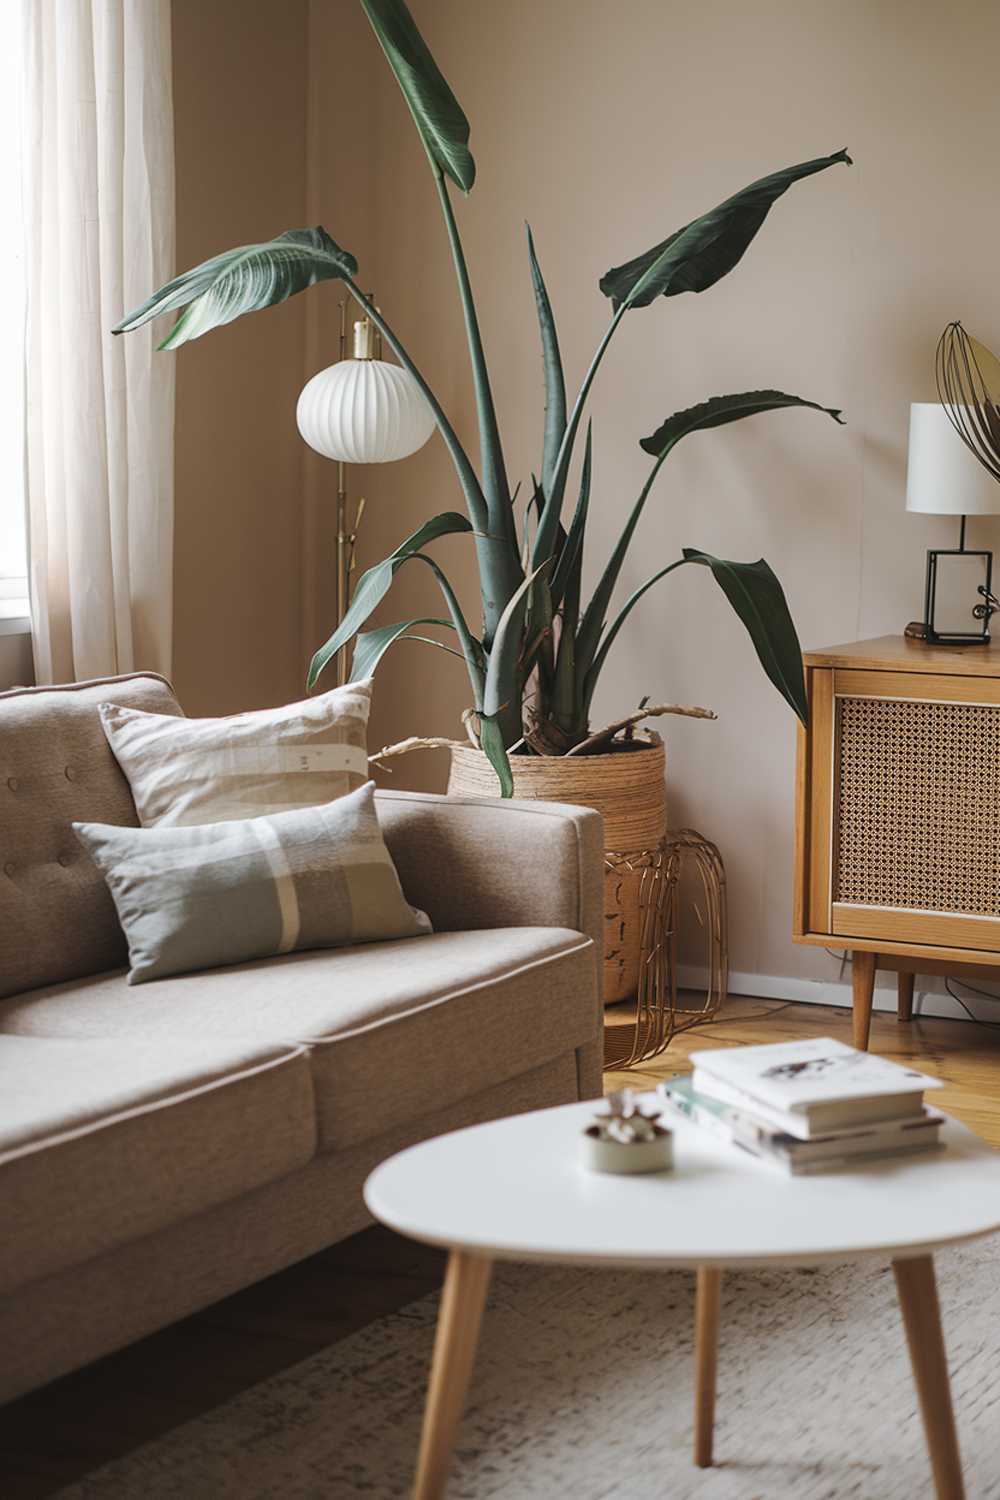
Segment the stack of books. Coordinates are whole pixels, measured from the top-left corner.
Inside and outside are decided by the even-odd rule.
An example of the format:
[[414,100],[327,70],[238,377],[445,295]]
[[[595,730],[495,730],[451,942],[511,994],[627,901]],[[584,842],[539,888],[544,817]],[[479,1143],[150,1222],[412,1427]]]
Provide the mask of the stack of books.
[[795,1174],[843,1168],[861,1159],[896,1156],[938,1147],[943,1118],[924,1105],[924,1092],[943,1086],[939,1080],[827,1038],[784,1043],[697,1051],[691,1055],[694,1074],[677,1076],[659,1085],[658,1093],[669,1108],[750,1153]]

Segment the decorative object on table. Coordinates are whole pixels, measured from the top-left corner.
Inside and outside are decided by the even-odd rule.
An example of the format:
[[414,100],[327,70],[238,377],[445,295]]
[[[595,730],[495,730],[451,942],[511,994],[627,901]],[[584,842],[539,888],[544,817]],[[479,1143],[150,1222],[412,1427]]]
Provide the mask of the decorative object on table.
[[[349,523],[346,464],[369,464],[400,460],[413,454],[428,441],[435,428],[435,416],[411,372],[382,358],[381,335],[368,316],[353,323],[353,359],[346,358],[347,300],[340,301],[339,361],[314,375],[300,393],[295,417],[302,437],[317,453],[338,463],[336,561],[336,616],[339,624],[346,611],[357,536],[366,503],[360,498]],[[346,651],[342,649],[336,656],[336,674],[341,685],[347,680]]]
[[739,1108],[706,1092],[699,1092],[690,1075],[678,1075],[658,1085],[657,1091],[668,1109],[731,1144],[793,1175],[842,1169],[859,1160],[911,1154],[936,1148],[940,1143],[940,1129],[945,1119],[925,1107],[919,1116],[893,1121],[849,1126],[802,1139],[763,1118],[753,1107]]
[[659,1123],[659,1110],[645,1111],[637,1097],[629,1088],[608,1095],[605,1108],[597,1113],[595,1122],[586,1127],[581,1138],[581,1163],[590,1170],[598,1172],[629,1174],[666,1170],[673,1165],[672,1137],[670,1131]]
[[906,501],[907,512],[954,515],[960,518],[958,548],[927,550],[924,614],[926,640],[937,645],[969,645],[989,641],[992,588],[992,553],[987,550],[971,550],[966,547],[966,518],[971,515],[985,515],[1000,512],[1000,487],[963,441],[946,407],[938,403],[913,403],[910,408]]
[[[839,410],[771,389],[721,395],[659,420],[640,445],[653,464],[587,604],[582,591],[584,537],[591,498],[592,448],[588,429],[575,509],[565,528],[562,519],[574,456],[595,375],[625,315],[680,293],[706,291],[737,265],[777,200],[796,182],[850,160],[845,150],[788,167],[754,182],[644,252],[609,270],[599,284],[613,311],[573,404],[569,406],[552,307],[529,233],[528,254],[541,332],[546,400],[543,449],[536,482],[525,488],[519,529],[471,286],[448,183],[468,194],[476,177],[466,118],[401,0],[362,0],[362,5],[404,96],[425,149],[443,212],[465,317],[478,416],[481,464],[477,473],[446,413],[389,323],[356,283],[357,262],[321,228],[290,231],[273,240],[228,251],[163,287],[123,320],[116,331],[132,330],[167,310],[187,308],[161,347],[172,349],[246,312],[273,305],[321,280],[341,280],[412,376],[429,403],[454,465],[468,514],[446,511],[426,521],[358,581],[349,610],[309,667],[310,686],[377,608],[399,567],[416,557],[428,565],[440,587],[473,695],[468,730],[495,769],[505,796],[514,790],[510,759],[615,752],[621,747],[613,725],[594,732],[589,721],[594,692],[612,647],[635,605],[658,580],[686,564],[708,568],[748,632],[765,673],[801,719],[807,717],[799,645],[781,586],[766,562],[736,563],[690,547],[655,572],[612,614],[611,600],[653,483],[676,444],[691,434],[765,412],[794,407],[813,408],[840,422]],[[436,537],[461,534],[477,549],[483,610],[482,633],[474,634],[443,571],[425,550]],[[442,622],[423,618],[380,627],[358,637],[351,676],[369,677],[388,647],[418,626]]]
[[853,951],[854,1044],[867,1048],[876,969],[898,972],[900,1020],[912,1018],[914,973],[972,979],[1000,979],[1000,847],[996,838],[1000,751],[1000,645],[989,644],[965,651],[892,636],[806,653],[805,666],[811,708],[809,730],[800,734],[797,794],[794,941]]
[[374,782],[327,803],[241,820],[230,819],[198,825],[137,828],[91,822],[72,822],[73,832],[105,878],[129,947],[129,985],[304,950],[417,937],[432,931],[427,915],[408,905],[380,828],[374,805]]

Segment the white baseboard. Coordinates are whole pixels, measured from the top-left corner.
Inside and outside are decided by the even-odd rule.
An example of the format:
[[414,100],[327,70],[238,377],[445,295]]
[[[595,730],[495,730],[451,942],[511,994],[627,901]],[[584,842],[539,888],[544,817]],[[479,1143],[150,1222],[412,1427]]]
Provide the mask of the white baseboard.
[[[729,992],[737,995],[850,1008],[852,1003],[851,981],[815,981],[801,978],[730,971]],[[921,986],[919,974],[914,994],[914,1015],[969,1020],[968,1016],[954,999],[944,991],[942,980],[928,977]],[[961,990],[963,999],[978,1020],[1000,1022],[1000,981],[995,1003],[966,989]],[[882,1011],[895,1011],[897,1000],[895,974],[879,976],[874,995],[873,1008]],[[706,969],[682,964],[677,971],[681,987],[705,990],[708,978]]]

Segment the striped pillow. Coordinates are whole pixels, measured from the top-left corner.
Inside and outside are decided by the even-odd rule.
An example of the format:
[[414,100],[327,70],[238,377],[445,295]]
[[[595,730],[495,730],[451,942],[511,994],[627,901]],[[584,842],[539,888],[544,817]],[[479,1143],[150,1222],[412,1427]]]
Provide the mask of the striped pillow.
[[129,947],[129,984],[300,950],[412,937],[431,931],[428,917],[407,904],[376,818],[373,781],[325,805],[249,819],[188,827],[132,828],[90,823],[73,823],[74,832],[103,874],[112,895]]
[[291,705],[219,718],[194,719],[144,712],[108,702],[99,706],[106,739],[130,785],[141,826],[185,826],[250,817],[328,802],[361,786],[367,779],[367,730],[372,682],[367,679]]

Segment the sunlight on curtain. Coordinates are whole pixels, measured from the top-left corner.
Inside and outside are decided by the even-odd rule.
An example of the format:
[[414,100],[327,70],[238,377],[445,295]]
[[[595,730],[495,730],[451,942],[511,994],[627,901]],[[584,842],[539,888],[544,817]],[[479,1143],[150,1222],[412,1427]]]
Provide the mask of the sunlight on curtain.
[[23,71],[22,20],[18,4],[0,5],[0,286],[4,290],[0,302],[0,619],[25,613],[26,573],[24,462],[24,228],[21,183],[21,83]]
[[169,672],[172,624],[173,467],[173,360],[155,353],[151,329],[116,339],[109,330],[174,272],[173,135],[169,0],[28,0],[26,15],[27,449],[30,584],[36,677],[39,682],[99,677],[141,668]]

